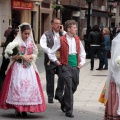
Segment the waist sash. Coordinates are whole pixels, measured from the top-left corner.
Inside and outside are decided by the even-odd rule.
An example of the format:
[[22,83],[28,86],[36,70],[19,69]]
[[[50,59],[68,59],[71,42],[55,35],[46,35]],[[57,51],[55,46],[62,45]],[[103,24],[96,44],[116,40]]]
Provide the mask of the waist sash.
[[76,58],[78,58],[77,54],[69,54],[68,59],[68,65],[71,66],[78,66],[78,59]]

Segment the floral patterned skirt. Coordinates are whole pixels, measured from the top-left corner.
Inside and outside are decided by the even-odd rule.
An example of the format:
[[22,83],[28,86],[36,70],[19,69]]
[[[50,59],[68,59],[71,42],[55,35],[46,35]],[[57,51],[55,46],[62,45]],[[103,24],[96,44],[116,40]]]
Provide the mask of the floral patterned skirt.
[[12,74],[13,66],[14,68],[14,63],[13,63],[8,71],[2,87],[2,89],[0,97],[0,108],[5,109],[11,109],[11,108],[16,110],[20,112],[42,112],[46,110],[46,105],[43,92],[42,87],[40,80],[40,78],[38,74],[37,75],[37,71],[36,74],[37,81],[39,88],[39,93],[41,94],[42,102],[41,104],[33,105],[15,105],[6,103],[6,100],[7,98],[10,85],[10,80],[12,79],[10,79]]

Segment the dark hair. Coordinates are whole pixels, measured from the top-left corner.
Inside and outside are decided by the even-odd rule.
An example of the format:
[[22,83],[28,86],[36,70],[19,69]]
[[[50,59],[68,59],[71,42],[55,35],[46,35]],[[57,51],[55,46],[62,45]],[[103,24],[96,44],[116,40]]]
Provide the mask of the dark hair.
[[60,20],[60,18],[54,18],[51,20],[51,24],[54,23],[54,20]]
[[17,35],[17,34],[19,30],[17,29],[12,29],[12,30],[7,38],[5,43],[4,46],[5,47],[11,42],[14,40],[15,36],[13,35]]
[[92,29],[92,31],[96,31],[100,32],[99,26],[98,25],[94,25]]
[[22,32],[26,30],[30,30],[30,26],[28,25],[23,25],[22,27],[21,25],[21,30]]
[[14,31],[14,35],[17,35],[19,31],[19,29],[15,29]]

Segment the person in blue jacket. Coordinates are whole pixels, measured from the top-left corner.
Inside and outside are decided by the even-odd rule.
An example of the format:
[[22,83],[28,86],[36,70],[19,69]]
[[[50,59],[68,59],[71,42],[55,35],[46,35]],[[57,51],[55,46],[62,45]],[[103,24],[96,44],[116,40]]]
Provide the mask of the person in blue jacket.
[[108,70],[108,59],[107,55],[109,50],[110,50],[111,47],[110,42],[110,30],[108,28],[104,28],[103,31],[103,41],[101,45],[102,45],[103,53],[103,64],[104,68],[102,69],[107,70]]

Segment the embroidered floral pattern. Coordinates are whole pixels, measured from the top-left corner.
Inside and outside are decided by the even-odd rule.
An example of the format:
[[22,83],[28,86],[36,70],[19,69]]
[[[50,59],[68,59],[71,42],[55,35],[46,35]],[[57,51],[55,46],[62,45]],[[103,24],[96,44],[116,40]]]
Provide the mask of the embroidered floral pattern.
[[23,46],[21,46],[20,49],[21,54],[25,54],[25,47]]
[[[17,105],[35,105],[42,104],[42,99],[40,91],[38,85],[35,71],[33,65],[30,65],[32,66],[26,68],[25,70],[23,66],[21,63],[15,62],[14,65],[12,74],[11,79],[10,85],[7,98],[6,101],[6,103]],[[28,47],[21,46],[21,52],[25,52],[25,54],[32,54],[33,52],[33,46],[32,42],[28,42],[30,43],[26,46]]]
[[10,86],[11,91],[11,95],[15,96],[13,97],[11,97],[9,96],[7,101],[20,102],[24,102],[22,101],[26,102],[30,102],[31,103],[40,101],[40,98],[38,96],[39,92],[38,89],[31,85],[33,84],[29,82],[30,80],[26,78],[27,79],[23,79],[21,80],[19,85],[21,86],[16,85],[18,86],[14,86],[13,82]]

